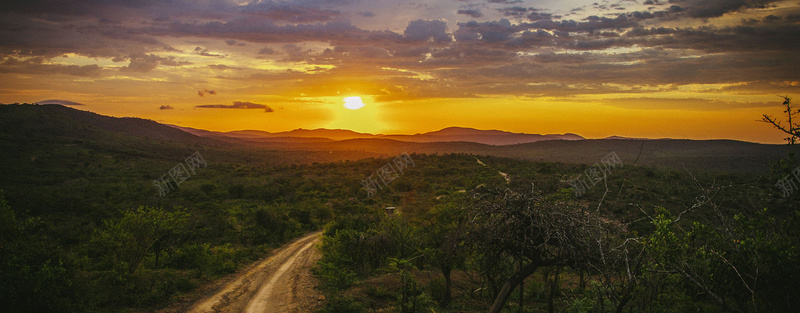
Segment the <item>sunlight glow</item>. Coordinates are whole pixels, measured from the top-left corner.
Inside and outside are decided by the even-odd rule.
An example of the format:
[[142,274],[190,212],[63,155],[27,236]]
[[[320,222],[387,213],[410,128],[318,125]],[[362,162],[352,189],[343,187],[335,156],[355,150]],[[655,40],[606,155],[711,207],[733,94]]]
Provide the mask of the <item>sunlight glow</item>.
[[357,110],[365,106],[365,105],[360,97],[356,96],[352,97],[348,97],[344,98],[344,107],[351,110]]

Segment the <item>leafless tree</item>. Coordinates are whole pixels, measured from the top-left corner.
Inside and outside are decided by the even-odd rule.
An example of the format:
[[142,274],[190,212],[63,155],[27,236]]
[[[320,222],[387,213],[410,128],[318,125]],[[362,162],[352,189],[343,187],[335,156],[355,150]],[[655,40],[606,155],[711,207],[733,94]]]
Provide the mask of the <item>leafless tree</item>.
[[513,274],[508,277],[496,296],[489,312],[500,312],[514,289],[539,268],[548,266],[585,267],[589,264],[601,262],[606,243],[602,220],[598,217],[569,205],[552,202],[533,194],[518,193],[505,189],[493,189],[485,188],[476,194],[476,202],[470,215],[470,241],[481,251],[494,255],[498,261],[504,258],[510,258],[518,266]]
[[784,100],[783,105],[787,106],[783,113],[787,113],[788,119],[788,126],[783,126],[781,121],[779,121],[775,118],[770,115],[764,114],[762,118],[763,122],[771,124],[776,128],[780,130],[789,135],[789,137],[785,138],[788,144],[792,145],[796,143],[800,137],[800,124],[793,121],[796,119],[795,115],[800,114],[800,109],[794,109],[791,104],[791,99],[787,96],[781,96]]

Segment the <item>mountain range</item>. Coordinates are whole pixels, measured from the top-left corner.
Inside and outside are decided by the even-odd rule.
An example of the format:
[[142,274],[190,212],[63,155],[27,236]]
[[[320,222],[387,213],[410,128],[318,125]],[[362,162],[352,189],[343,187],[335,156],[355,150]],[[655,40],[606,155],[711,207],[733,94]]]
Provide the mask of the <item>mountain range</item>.
[[186,132],[200,136],[222,139],[222,137],[235,138],[258,142],[324,142],[357,139],[388,139],[407,142],[427,143],[438,142],[468,142],[499,146],[519,144],[550,140],[584,140],[585,138],[575,134],[552,134],[542,135],[538,134],[516,133],[497,130],[480,130],[472,128],[458,127],[449,127],[436,131],[411,135],[389,135],[361,133],[348,130],[334,129],[298,129],[282,132],[270,132],[254,130],[247,130],[223,132],[215,132],[174,125],[169,125]]
[[115,118],[59,105],[0,105],[0,151],[24,157],[39,144],[43,144],[37,154],[45,153],[54,146],[59,149],[77,146],[88,147],[95,151],[117,151],[126,155],[143,156],[182,155],[196,150],[217,151],[226,155],[260,155],[286,163],[331,162],[377,157],[392,157],[402,153],[439,154],[458,153],[504,157],[536,161],[593,164],[610,152],[615,152],[625,164],[695,170],[764,173],[769,171],[769,163],[783,159],[791,152],[800,152],[799,146],[771,145],[729,140],[643,139],[615,137],[611,139],[587,139],[573,134],[551,135],[523,134],[502,131],[452,127],[428,133],[409,135],[375,135],[343,130],[316,129],[312,130],[301,129],[275,133],[251,130],[224,132],[217,132],[163,124],[141,118]]

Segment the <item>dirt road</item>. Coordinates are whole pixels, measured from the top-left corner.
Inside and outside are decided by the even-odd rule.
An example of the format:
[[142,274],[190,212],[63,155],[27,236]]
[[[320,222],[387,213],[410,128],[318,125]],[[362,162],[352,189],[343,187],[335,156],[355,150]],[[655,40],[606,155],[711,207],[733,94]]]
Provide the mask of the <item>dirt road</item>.
[[245,312],[249,313],[264,312],[310,312],[319,306],[320,295],[314,287],[314,280],[309,270],[320,257],[315,245],[319,242],[320,231],[294,241],[275,250],[264,260],[243,272],[213,295],[197,302],[187,312]]

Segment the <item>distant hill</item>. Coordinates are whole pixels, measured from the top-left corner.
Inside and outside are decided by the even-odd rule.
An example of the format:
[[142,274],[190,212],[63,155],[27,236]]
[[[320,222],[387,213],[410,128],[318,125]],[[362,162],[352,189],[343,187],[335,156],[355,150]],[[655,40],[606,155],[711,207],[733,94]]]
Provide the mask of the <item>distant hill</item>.
[[[625,140],[649,140],[652,138],[638,138],[632,137],[614,136],[610,136],[602,139],[608,139]],[[668,138],[661,138],[664,139],[670,139]]]
[[42,105],[0,105],[0,134],[6,134],[18,137],[51,137],[72,138],[89,140],[107,138],[122,135],[154,140],[178,142],[185,144],[209,144],[217,142],[211,139],[195,135],[149,120],[137,118],[116,118],[55,104],[46,104]]
[[587,140],[574,134],[554,135],[519,134],[501,131],[453,127],[430,133],[410,135],[372,135],[343,130],[299,130],[277,133],[254,131],[216,132],[162,124],[144,119],[110,117],[58,105],[1,105],[0,110],[0,145],[13,154],[43,142],[58,142],[57,146],[41,146],[37,155],[53,147],[64,148],[76,143],[89,142],[96,151],[114,150],[133,155],[164,156],[166,150],[174,150],[174,156],[183,156],[187,151],[212,147],[222,155],[233,158],[242,153],[256,153],[252,160],[279,159],[282,163],[332,162],[377,157],[392,157],[400,153],[450,154],[457,153],[494,156],[537,161],[592,164],[597,163],[608,153],[615,152],[627,164],[707,171],[768,173],[768,163],[786,157],[790,151],[800,152],[800,146],[770,145],[728,140],[690,140],[670,139],[648,140],[630,138]]
[[302,129],[296,129],[291,131],[271,133],[270,132],[250,130],[225,132],[222,134],[229,136],[246,139],[273,138],[284,138],[288,137],[299,138],[323,138],[333,140],[344,140],[362,138],[370,138],[375,137],[375,135],[364,133],[360,133],[348,130],[334,129],[316,129],[312,130]]
[[537,134],[515,133],[497,130],[480,130],[471,128],[455,127],[450,127],[441,130],[422,134],[408,135],[390,135],[380,136],[380,138],[414,142],[469,142],[480,143],[490,145],[510,145],[535,142],[549,140],[583,140],[584,138],[575,134],[553,134],[543,135]]
[[257,142],[316,142],[337,141],[357,139],[388,139],[407,142],[425,143],[438,142],[468,142],[492,145],[509,145],[550,140],[581,140],[586,139],[576,134],[551,134],[545,135],[535,134],[515,133],[497,130],[480,130],[471,128],[451,127],[432,132],[410,135],[378,135],[338,129],[315,129],[311,130],[297,129],[290,131],[273,133],[264,131],[250,130],[223,132],[213,132],[177,126],[173,126],[182,130],[198,135],[220,139],[220,136],[242,139]]

